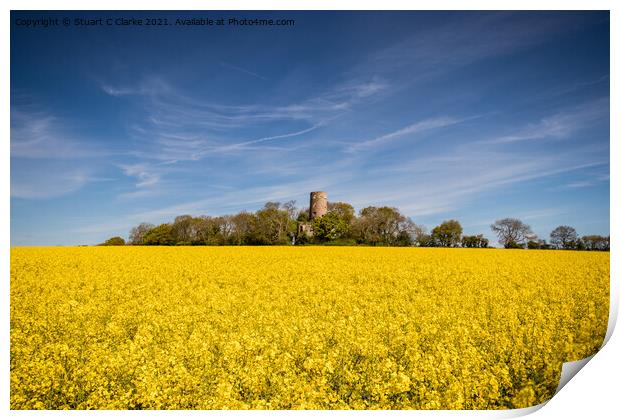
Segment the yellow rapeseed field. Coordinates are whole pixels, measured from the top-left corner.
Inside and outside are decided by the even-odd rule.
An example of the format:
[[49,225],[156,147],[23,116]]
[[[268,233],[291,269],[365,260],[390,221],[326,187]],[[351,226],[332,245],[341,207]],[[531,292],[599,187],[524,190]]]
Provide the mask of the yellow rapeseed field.
[[254,409],[258,408],[297,409],[486,409],[527,407],[551,398],[560,378],[561,363],[590,356],[599,349],[607,328],[609,288],[609,253],[592,252],[468,249],[325,247],[57,247],[11,249],[11,409]]

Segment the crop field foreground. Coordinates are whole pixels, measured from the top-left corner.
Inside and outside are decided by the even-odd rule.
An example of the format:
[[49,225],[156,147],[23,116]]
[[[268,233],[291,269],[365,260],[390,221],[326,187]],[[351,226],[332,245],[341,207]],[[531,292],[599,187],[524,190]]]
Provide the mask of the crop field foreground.
[[474,249],[327,247],[57,247],[11,249],[10,370],[11,409],[495,409],[528,407],[549,400],[558,385],[562,363],[590,356],[600,348],[606,331],[609,306],[609,253],[588,252]]

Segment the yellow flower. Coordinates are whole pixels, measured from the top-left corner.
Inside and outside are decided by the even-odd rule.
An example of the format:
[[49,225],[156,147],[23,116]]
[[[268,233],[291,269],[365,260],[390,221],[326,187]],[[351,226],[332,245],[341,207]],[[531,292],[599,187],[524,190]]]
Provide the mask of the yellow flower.
[[490,409],[526,407],[549,400],[558,385],[561,363],[594,355],[606,334],[609,296],[609,253],[559,251],[338,247],[104,247],[13,248],[11,252],[10,403],[12,409]]

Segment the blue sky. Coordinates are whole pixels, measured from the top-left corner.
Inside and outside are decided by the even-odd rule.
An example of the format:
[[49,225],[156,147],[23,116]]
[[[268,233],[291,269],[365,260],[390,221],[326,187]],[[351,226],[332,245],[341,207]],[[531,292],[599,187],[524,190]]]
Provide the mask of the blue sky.
[[[125,236],[139,222],[162,223],[182,214],[219,215],[260,208],[265,202],[296,200],[299,207],[307,207],[309,191],[327,190],[330,201],[349,201],[357,210],[369,205],[392,205],[429,229],[447,219],[459,219],[466,234],[482,233],[495,240],[488,225],[502,217],[521,217],[543,239],[559,224],[573,225],[580,234],[609,234],[609,16],[607,12],[517,12],[513,13],[453,12],[225,12],[117,13],[13,12],[11,32],[11,245],[65,245],[98,243],[113,235]],[[296,19],[295,27],[84,27],[26,28],[15,24],[17,18],[156,16],[174,21],[177,17],[263,17]]]

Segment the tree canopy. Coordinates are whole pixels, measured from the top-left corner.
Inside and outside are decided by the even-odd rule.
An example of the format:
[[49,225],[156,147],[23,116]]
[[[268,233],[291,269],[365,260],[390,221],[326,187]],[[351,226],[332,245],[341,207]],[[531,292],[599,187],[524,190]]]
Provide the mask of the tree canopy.
[[550,242],[555,246],[560,249],[576,249],[578,246],[577,242],[578,238],[577,232],[574,228],[570,226],[563,225],[557,227],[551,232],[550,237]]
[[496,221],[491,227],[492,231],[496,233],[498,237],[498,242],[507,248],[512,248],[524,246],[523,243],[534,236],[530,226],[515,218],[505,218]]
[[460,223],[455,220],[448,220],[433,229],[431,235],[433,239],[437,244],[438,246],[447,247],[455,247],[459,245],[461,241],[462,232],[463,230]]
[[[159,224],[142,223],[130,230],[128,245],[302,245],[306,244],[394,246],[488,248],[490,244],[488,239],[481,234],[464,234],[461,223],[454,219],[444,221],[427,233],[426,228],[414,222],[394,207],[383,207],[369,206],[361,209],[357,215],[352,204],[341,202],[328,203],[328,213],[309,222],[308,209],[297,209],[293,200],[283,204],[276,202],[268,202],[256,212],[243,211],[234,215],[211,216],[179,215],[172,222]],[[491,229],[497,236],[498,242],[506,248],[551,249],[569,249],[599,251],[608,251],[610,247],[610,236],[588,235],[580,238],[574,228],[565,225],[559,226],[551,233],[549,243],[536,237],[529,226],[520,220],[513,218],[503,218],[492,224]],[[112,237],[100,245],[124,245],[124,240],[120,237]],[[312,231],[306,234],[308,223]],[[302,223],[306,228],[300,229]]]
[[116,236],[108,239],[103,243],[100,245],[107,246],[121,246],[125,245],[125,241],[122,237],[118,236]]

